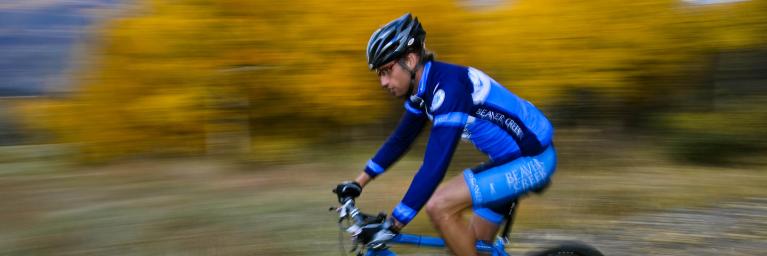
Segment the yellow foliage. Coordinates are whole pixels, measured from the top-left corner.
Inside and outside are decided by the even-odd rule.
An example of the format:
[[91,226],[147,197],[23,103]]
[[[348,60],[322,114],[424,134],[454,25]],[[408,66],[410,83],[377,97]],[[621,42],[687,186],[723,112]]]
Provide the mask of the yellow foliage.
[[85,152],[116,155],[163,151],[194,153],[204,151],[209,133],[234,129],[239,125],[255,134],[303,138],[322,136],[320,130],[355,125],[376,123],[396,106],[379,87],[374,75],[366,69],[364,49],[369,36],[377,27],[407,11],[413,12],[423,23],[428,33],[427,46],[436,52],[438,59],[481,68],[517,93],[535,102],[553,103],[571,88],[590,88],[618,98],[636,97],[638,92],[651,95],[635,77],[674,74],[703,52],[764,44],[765,27],[739,24],[766,24],[765,6],[757,1],[718,6],[690,6],[678,0],[609,1],[543,0],[527,1],[508,1],[492,9],[471,9],[452,1],[374,1],[306,0],[284,1],[217,0],[172,1],[138,1],[140,8],[129,16],[113,21],[98,32],[101,44],[92,46],[93,65],[83,71],[76,91],[72,98],[45,101],[25,108],[30,112],[46,114],[29,121],[59,132],[63,141],[83,142]]

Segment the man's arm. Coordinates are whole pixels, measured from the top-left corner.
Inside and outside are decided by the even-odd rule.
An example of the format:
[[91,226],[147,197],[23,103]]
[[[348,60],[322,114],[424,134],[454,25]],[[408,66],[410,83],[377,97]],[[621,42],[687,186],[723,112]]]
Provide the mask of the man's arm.
[[424,113],[410,101],[405,101],[405,107],[406,111],[402,117],[397,127],[373,158],[369,160],[364,170],[355,178],[353,182],[344,182],[338,185],[334,191],[339,195],[339,202],[346,197],[356,198],[361,192],[363,187],[378,175],[384,172],[389,166],[395,162],[407,151],[414,140],[421,131],[426,121],[425,113]]
[[373,158],[369,160],[363,172],[354,180],[364,187],[368,182],[384,172],[403,155],[410,147],[412,143],[418,135],[422,131],[427,119],[424,113],[413,105],[410,101],[406,101],[405,106],[406,110],[401,119],[397,127],[378,151]]
[[[439,183],[444,177],[446,170],[450,162],[463,130],[462,126],[466,121],[466,115],[462,113],[455,115],[458,121],[447,125],[443,122],[433,128],[427,145],[426,154],[423,165],[414,178],[403,201],[396,207],[392,214],[393,220],[393,229],[398,231],[406,225],[415,215],[426,202],[436,188]],[[372,179],[366,172],[361,172],[355,181],[363,187]],[[416,205],[415,209],[406,205]]]
[[[403,226],[412,220],[415,216],[426,203],[436,189],[438,185],[444,177],[447,169],[460,138],[462,132],[468,116],[464,113],[457,112],[435,117],[434,125],[427,146],[423,164],[413,179],[409,188],[403,199],[393,210],[392,215],[397,221],[399,227]],[[444,121],[447,116],[453,120]]]

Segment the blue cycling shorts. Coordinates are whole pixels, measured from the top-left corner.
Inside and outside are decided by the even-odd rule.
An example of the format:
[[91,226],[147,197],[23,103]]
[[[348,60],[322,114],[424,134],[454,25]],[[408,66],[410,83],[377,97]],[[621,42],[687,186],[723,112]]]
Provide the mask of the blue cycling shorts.
[[555,172],[557,160],[555,148],[551,145],[545,150],[536,156],[523,156],[507,162],[490,166],[491,167],[481,166],[463,171],[464,178],[471,194],[475,214],[495,224],[500,224],[510,208],[513,201],[521,196],[546,184],[550,179],[551,175]]

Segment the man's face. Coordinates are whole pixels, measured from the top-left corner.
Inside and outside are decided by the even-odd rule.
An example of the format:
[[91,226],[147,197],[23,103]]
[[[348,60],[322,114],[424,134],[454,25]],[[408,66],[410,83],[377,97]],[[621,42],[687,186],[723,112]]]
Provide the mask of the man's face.
[[376,74],[377,73],[382,87],[388,91],[393,96],[397,97],[401,97],[406,96],[409,90],[410,82],[410,73],[402,68],[402,66],[397,63],[397,60],[394,60],[376,69]]

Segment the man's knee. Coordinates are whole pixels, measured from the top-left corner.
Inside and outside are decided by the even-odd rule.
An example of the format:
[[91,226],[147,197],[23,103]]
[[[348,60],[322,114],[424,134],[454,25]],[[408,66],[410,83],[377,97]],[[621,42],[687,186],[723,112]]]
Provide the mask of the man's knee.
[[465,207],[462,206],[461,202],[457,202],[455,198],[451,198],[442,193],[435,193],[427,202],[425,206],[425,210],[434,224],[438,225],[444,222],[448,222],[455,218],[459,217],[461,212]]
[[458,218],[463,210],[471,205],[471,197],[462,177],[455,177],[438,188],[437,190],[427,202],[424,208],[434,224],[439,225],[440,223],[449,222],[454,218]]
[[439,193],[435,193],[427,202],[425,206],[425,210],[432,220],[436,220],[441,218],[445,215],[447,211],[447,207],[445,207],[447,203],[444,197]]

